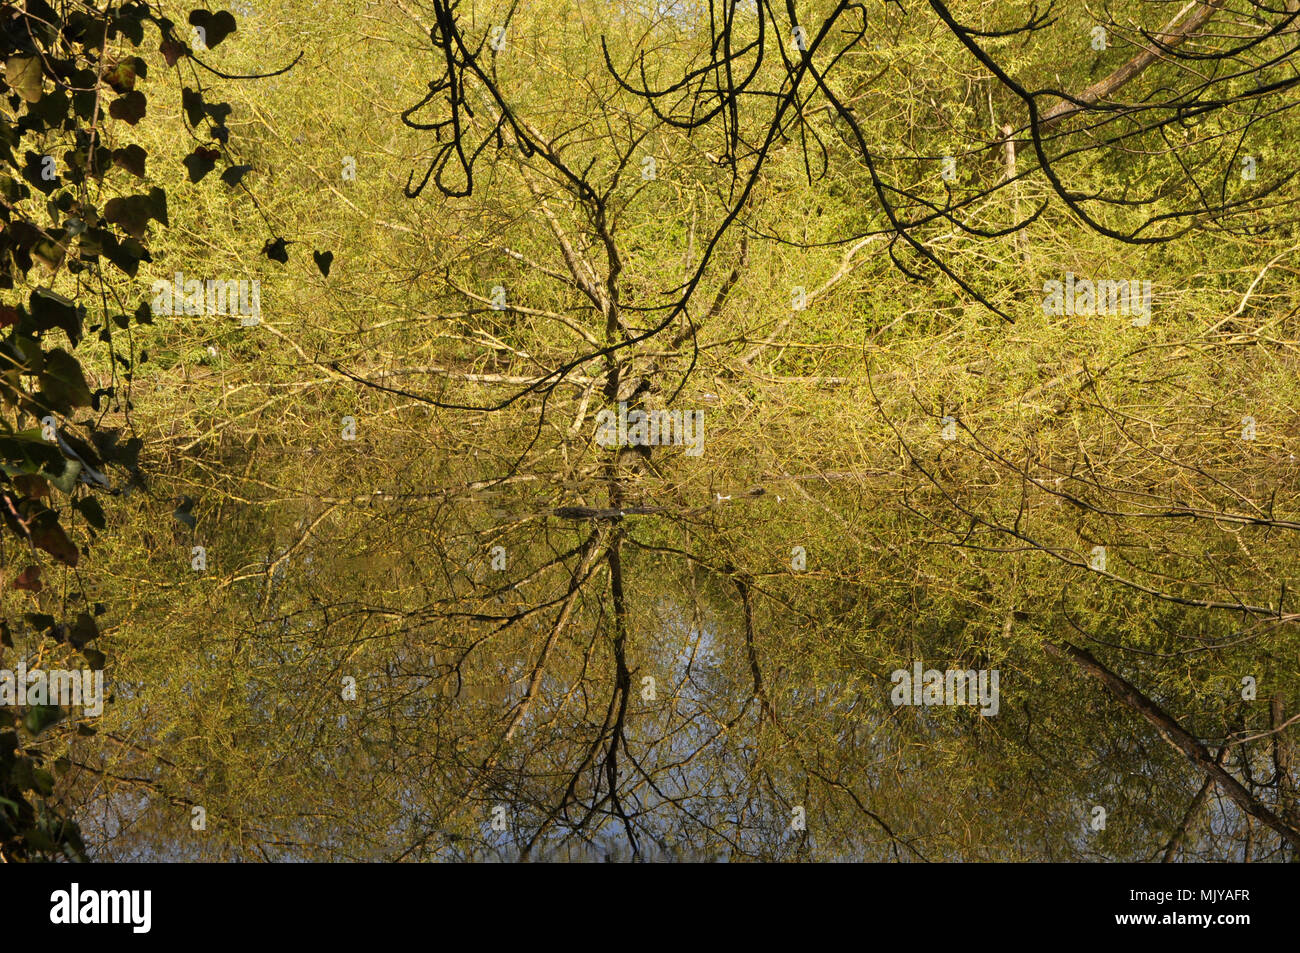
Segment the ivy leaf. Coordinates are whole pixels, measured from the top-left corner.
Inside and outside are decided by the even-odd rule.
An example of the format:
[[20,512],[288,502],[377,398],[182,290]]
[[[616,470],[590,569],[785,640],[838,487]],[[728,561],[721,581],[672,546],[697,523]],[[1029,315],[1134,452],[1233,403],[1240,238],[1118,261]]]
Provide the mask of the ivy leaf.
[[40,567],[33,565],[25,568],[12,583],[14,589],[24,590],[39,593],[42,589],[42,583],[40,579]]
[[173,68],[180,58],[188,53],[188,47],[184,44],[176,40],[169,38],[165,38],[160,45],[159,50],[168,66]]
[[216,159],[220,156],[220,152],[200,146],[183,160],[189,174],[190,181],[196,183],[200,181],[214,168]]
[[58,326],[65,331],[74,347],[79,343],[82,333],[82,321],[84,310],[74,305],[71,300],[48,289],[38,288],[29,297],[29,309],[39,331],[46,331]]
[[63,90],[57,88],[43,95],[39,102],[29,106],[29,113],[33,116],[37,117],[48,126],[53,127],[61,126],[66,118],[70,101],[68,96]]
[[23,723],[29,732],[34,735],[38,735],[47,728],[62,720],[64,713],[58,706],[50,705],[33,705],[28,707]]
[[281,238],[277,238],[273,241],[267,242],[262,252],[271,260],[286,264],[288,263],[287,243],[285,239]]
[[46,355],[45,367],[39,378],[43,390],[59,404],[65,404],[74,407],[91,405],[91,395],[79,361],[62,349],[55,349]]
[[62,493],[70,495],[72,492],[81,473],[83,466],[81,462],[70,458],[64,458],[63,473],[57,476],[49,474],[49,482]]
[[40,768],[34,768],[32,773],[34,785],[33,789],[43,796],[48,797],[52,795],[54,790],[55,780],[52,774],[44,769]]
[[40,58],[33,56],[10,56],[5,63],[5,80],[27,103],[35,103],[41,98],[43,87],[43,76]]
[[105,221],[119,225],[127,234],[137,238],[143,238],[151,213],[150,205],[147,197],[142,195],[127,196],[110,199],[105,206],[103,216]]
[[132,90],[111,103],[109,109],[110,116],[134,125],[145,116],[147,103],[145,95],[137,90]]
[[188,18],[190,24],[201,29],[204,43],[209,49],[213,49],[232,33],[236,32],[237,26],[234,16],[226,11],[220,11],[215,14],[202,9],[191,11]]
[[40,613],[24,613],[24,620],[34,629],[39,632],[49,634],[57,640],[58,636],[53,631],[56,625],[56,619],[51,615]]
[[45,510],[31,530],[32,543],[49,554],[62,563],[75,568],[79,562],[79,549],[73,544],[57,521],[57,517],[53,510]]
[[191,498],[187,496],[181,498],[180,503],[174,511],[173,515],[176,520],[184,525],[192,531],[197,527],[197,521],[191,511],[195,501]]
[[101,236],[102,252],[115,266],[133,278],[141,261],[150,262],[153,258],[137,238],[129,236],[120,241],[110,234]]
[[137,56],[123,58],[104,71],[104,80],[119,94],[134,90],[136,77],[147,78],[147,64]]
[[83,611],[78,616],[69,633],[69,641],[75,649],[82,650],[91,641],[99,637],[99,632],[96,624],[90,614]]
[[51,271],[56,271],[63,260],[67,249],[64,244],[47,239],[43,239],[35,244],[32,249],[33,258],[45,265]]
[[249,165],[232,165],[223,172],[220,179],[229,186],[233,188],[240,184],[245,174],[254,168]]
[[15,487],[26,496],[32,499],[36,499],[49,496],[49,487],[44,478],[36,474],[23,473],[13,477]]
[[102,506],[93,496],[86,496],[74,502],[74,506],[78,511],[95,530],[103,530],[106,526],[106,518]]
[[146,17],[154,19],[143,3],[127,3],[114,12],[111,27],[111,35],[120,34],[127,37],[137,47],[143,43],[144,37],[144,30],[142,20]]
[[186,114],[187,120],[192,127],[196,127],[201,123],[205,113],[203,97],[201,93],[188,87],[182,87],[182,107]]
[[46,195],[50,195],[61,183],[60,176],[56,174],[51,178],[46,178],[45,170],[48,166],[45,156],[28,150],[24,155],[25,163],[21,171],[23,178],[34,187]]
[[148,194],[148,199],[150,215],[164,226],[169,225],[166,193],[162,188],[153,187]]
[[329,251],[321,252],[313,251],[313,258],[318,268],[324,277],[328,278],[334,257],[333,253]]
[[115,149],[112,154],[112,158],[115,165],[131,173],[142,180],[146,174],[146,164],[147,152],[137,144],[132,144],[123,148]]

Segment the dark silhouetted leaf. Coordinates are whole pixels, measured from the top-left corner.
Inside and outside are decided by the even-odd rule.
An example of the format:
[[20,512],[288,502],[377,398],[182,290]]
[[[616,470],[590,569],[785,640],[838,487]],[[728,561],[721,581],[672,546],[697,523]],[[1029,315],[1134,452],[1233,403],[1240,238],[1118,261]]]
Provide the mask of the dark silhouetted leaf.
[[164,39],[161,43],[159,49],[163,56],[165,61],[169,67],[175,66],[180,58],[188,53],[188,49],[186,45],[178,41],[170,39]]
[[87,644],[99,637],[99,632],[96,624],[89,613],[82,611],[77,617],[69,632],[69,642],[78,650],[84,649]]
[[41,633],[52,632],[56,625],[56,619],[51,615],[40,613],[24,613],[24,619],[36,632]]
[[112,154],[113,161],[116,166],[130,172],[140,178],[144,178],[146,173],[146,163],[147,153],[143,148],[134,144],[114,150]]
[[105,206],[103,216],[105,221],[118,225],[128,234],[137,238],[143,237],[151,214],[149,199],[143,195],[126,196],[110,199]]
[[185,86],[182,90],[182,105],[191,126],[197,127],[204,117],[204,103],[201,93]]
[[201,180],[214,168],[216,159],[220,156],[220,152],[202,147],[198,147],[183,160],[189,174],[190,182],[197,182]]
[[73,544],[57,521],[53,511],[46,511],[37,525],[32,526],[31,535],[33,544],[66,565],[77,567],[80,554],[78,548]]
[[35,592],[40,592],[42,589],[42,583],[40,579],[40,567],[33,565],[25,568],[12,583],[13,588]]
[[232,165],[223,172],[221,176],[222,181],[233,188],[241,182],[243,177],[247,172],[251,171],[253,167],[248,165]]
[[197,522],[191,511],[195,501],[188,497],[182,497],[173,514],[176,520],[180,522],[192,531],[196,528]]
[[193,10],[189,15],[188,19],[190,24],[201,29],[204,43],[210,49],[214,48],[237,29],[235,18],[228,11],[221,11],[214,13],[204,10]]
[[145,95],[136,89],[113,101],[109,108],[110,116],[134,125],[145,116],[147,103]]
[[59,406],[89,406],[91,399],[90,391],[79,363],[76,358],[61,349],[55,349],[47,354],[45,367],[39,378],[44,393]]
[[38,288],[29,297],[29,309],[38,330],[45,331],[57,327],[63,329],[75,348],[82,335],[82,322],[84,311],[76,306],[72,301],[48,289]]
[[93,496],[86,496],[74,502],[74,506],[94,529],[103,530],[106,526],[106,517],[100,504]]
[[44,478],[36,474],[19,474],[13,478],[15,487],[26,496],[33,499],[37,499],[49,496],[49,486]]
[[267,242],[262,252],[270,259],[284,264],[288,263],[287,243],[285,239],[281,238],[277,238],[273,241]]

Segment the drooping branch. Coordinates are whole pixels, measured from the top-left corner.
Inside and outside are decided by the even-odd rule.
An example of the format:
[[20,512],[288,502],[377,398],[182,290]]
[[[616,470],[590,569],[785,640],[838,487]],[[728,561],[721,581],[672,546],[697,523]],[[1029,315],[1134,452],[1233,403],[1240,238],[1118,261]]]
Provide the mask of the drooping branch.
[[1186,754],[1193,763],[1206,772],[1241,809],[1270,827],[1295,849],[1300,851],[1300,831],[1288,825],[1255,797],[1213,757],[1203,744],[1179,725],[1174,719],[1132,684],[1108,669],[1088,652],[1067,643],[1059,646],[1045,641],[1044,648],[1051,655],[1072,660],[1084,671],[1101,682],[1114,696],[1149,722],[1161,735]]
[[[1072,115],[1111,96],[1139,75],[1168,51],[1176,48],[1198,33],[1208,22],[1223,4],[1224,0],[1193,0],[1181,9],[1140,52],[1103,79],[1086,88],[1076,97],[1071,97],[1048,110],[1040,117],[1040,125],[1045,125]],[[1195,7],[1200,7],[1189,16],[1189,12]]]

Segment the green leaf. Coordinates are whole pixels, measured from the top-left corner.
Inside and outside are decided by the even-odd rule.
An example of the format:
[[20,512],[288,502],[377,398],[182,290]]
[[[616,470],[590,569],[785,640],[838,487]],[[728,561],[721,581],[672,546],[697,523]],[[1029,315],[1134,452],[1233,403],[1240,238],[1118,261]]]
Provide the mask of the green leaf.
[[49,772],[41,768],[34,768],[32,772],[33,784],[33,789],[42,795],[48,797],[52,795],[54,790],[55,780],[54,776]]
[[41,98],[43,86],[43,75],[40,59],[35,56],[11,56],[6,60],[5,69],[6,82],[28,103],[35,103]]
[[147,78],[147,65],[140,57],[131,56],[121,60],[105,71],[104,76],[105,81],[118,93],[125,93],[133,90],[137,76],[141,78]]
[[71,355],[61,349],[56,349],[46,354],[46,366],[39,378],[42,389],[56,406],[89,406],[92,400],[90,391],[79,362]]
[[23,723],[29,732],[34,735],[38,735],[46,729],[63,719],[64,713],[58,706],[48,705],[37,705],[28,707]]
[[64,494],[71,494],[75,486],[78,477],[82,470],[82,462],[69,458],[64,458],[64,465],[62,473],[56,477],[46,472],[45,475],[49,482]]

